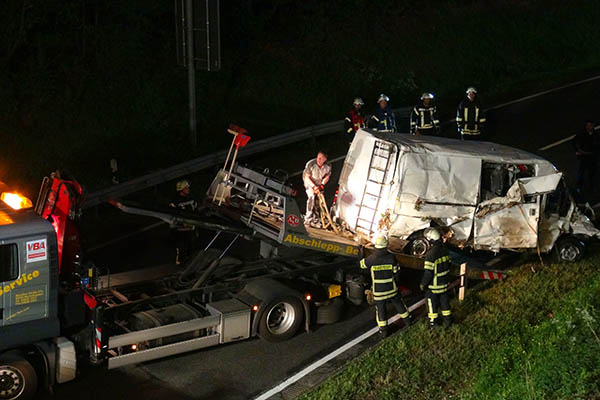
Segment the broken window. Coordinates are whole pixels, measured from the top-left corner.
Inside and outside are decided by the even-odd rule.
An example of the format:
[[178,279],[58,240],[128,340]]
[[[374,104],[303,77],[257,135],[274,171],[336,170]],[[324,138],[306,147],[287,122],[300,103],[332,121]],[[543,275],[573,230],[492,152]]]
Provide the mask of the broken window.
[[[484,201],[499,197],[504,197],[517,179],[531,177],[535,176],[535,169],[533,165],[515,164],[506,164],[483,162],[481,176],[480,201]],[[526,202],[530,202],[533,199],[526,199]]]
[[557,214],[561,217],[565,217],[568,213],[571,205],[568,190],[564,181],[562,178],[555,191],[547,194],[546,198],[546,202],[544,210],[545,215],[548,217],[553,214]]
[[17,244],[6,244],[4,245],[0,245],[0,282],[4,282],[11,281],[17,279],[19,274],[18,257]]

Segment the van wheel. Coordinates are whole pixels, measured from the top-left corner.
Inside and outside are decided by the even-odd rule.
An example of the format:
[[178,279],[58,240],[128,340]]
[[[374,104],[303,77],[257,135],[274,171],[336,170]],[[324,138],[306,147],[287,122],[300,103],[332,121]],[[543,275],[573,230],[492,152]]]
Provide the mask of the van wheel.
[[423,257],[428,250],[430,249],[431,245],[429,241],[424,237],[423,232],[419,232],[408,244],[406,247],[408,254],[419,257]]
[[278,342],[287,340],[295,335],[304,319],[304,311],[301,302],[296,298],[292,296],[285,296],[276,299],[268,304],[263,313],[259,322],[258,335],[263,339],[270,342]]
[[559,240],[554,246],[555,258],[557,262],[574,262],[578,261],[583,257],[585,250],[585,244],[581,241],[574,237],[567,237]]
[[37,375],[35,370],[29,362],[20,356],[12,354],[8,354],[0,357],[0,399],[5,400],[11,400],[15,399],[22,400],[28,400],[33,399],[37,389]]

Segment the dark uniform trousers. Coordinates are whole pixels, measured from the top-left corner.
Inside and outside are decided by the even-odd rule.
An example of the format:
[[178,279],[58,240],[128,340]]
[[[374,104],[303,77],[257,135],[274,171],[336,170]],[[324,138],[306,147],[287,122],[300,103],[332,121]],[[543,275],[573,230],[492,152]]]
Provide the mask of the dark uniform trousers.
[[372,284],[372,291],[376,306],[376,320],[379,327],[383,329],[387,326],[387,313],[386,306],[389,301],[393,304],[401,318],[406,319],[410,317],[408,310],[398,291],[395,280],[395,276],[398,271],[396,263],[395,257],[385,249],[376,249],[373,253],[366,258],[361,260],[360,265],[361,269],[369,269],[371,274]]
[[421,284],[425,289],[425,296],[427,304],[428,315],[428,319],[430,326],[436,325],[439,321],[440,312],[446,326],[451,324],[451,312],[449,303],[448,288],[449,284],[450,258],[448,251],[440,241],[436,241],[425,255],[424,270],[425,270]]

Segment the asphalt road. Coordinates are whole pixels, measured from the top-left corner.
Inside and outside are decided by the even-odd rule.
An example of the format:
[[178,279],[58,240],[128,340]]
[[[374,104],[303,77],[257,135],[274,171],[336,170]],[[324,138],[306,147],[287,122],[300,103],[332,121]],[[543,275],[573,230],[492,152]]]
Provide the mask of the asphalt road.
[[[237,399],[249,398],[269,388],[315,359],[372,327],[374,323],[373,309],[349,309],[343,321],[331,326],[323,326],[310,333],[303,333],[284,343],[272,344],[256,339],[204,350],[114,371],[95,369],[85,370],[79,380],[57,387],[55,398],[66,399],[80,398],[83,392],[88,399],[125,398],[166,399]],[[600,80],[565,89],[488,112],[488,129],[484,139],[528,150],[547,158],[566,174],[568,181],[574,182],[576,160],[571,146],[567,143],[544,152],[537,152],[538,148],[575,133],[581,129],[585,120],[599,118],[597,111],[599,105]],[[154,265],[169,261],[171,256],[164,244],[169,241],[168,229],[164,226],[157,228],[114,245],[102,248],[90,254],[97,264],[116,271],[137,266]],[[301,149],[289,148],[275,154],[259,156],[252,160],[256,165],[267,165],[294,171],[302,168],[304,161],[314,156],[314,147],[306,146]],[[87,245],[91,247],[155,222],[144,218],[132,218],[123,223],[117,218],[113,225],[103,217],[96,222],[89,220],[83,232],[94,229],[95,225],[102,225],[104,236]],[[331,155],[336,156],[344,153],[344,145],[331,140]],[[446,137],[454,134],[453,126],[444,130]],[[341,162],[334,167],[339,171]]]

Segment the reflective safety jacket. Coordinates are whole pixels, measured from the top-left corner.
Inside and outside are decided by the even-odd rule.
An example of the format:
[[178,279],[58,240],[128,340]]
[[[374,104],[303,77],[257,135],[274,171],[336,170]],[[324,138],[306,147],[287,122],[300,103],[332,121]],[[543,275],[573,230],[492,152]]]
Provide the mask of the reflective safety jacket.
[[417,129],[431,129],[433,128],[438,129],[439,125],[439,120],[437,114],[437,108],[431,104],[428,106],[426,106],[421,102],[413,108],[410,119],[410,132],[415,134]]
[[473,102],[466,98],[458,106],[456,118],[457,127],[460,133],[464,135],[480,135],[486,121],[485,113],[480,107],[479,103],[476,98]]
[[424,272],[421,283],[425,288],[433,293],[443,293],[447,291],[449,285],[450,275],[450,258],[448,250],[439,239],[432,246],[425,255]]
[[[182,196],[177,192],[173,199],[169,204],[169,206],[175,208],[180,211],[187,212],[195,212],[198,207],[198,203],[190,196]],[[190,231],[195,230],[195,226],[191,225],[184,224],[182,225],[176,225],[170,227],[180,231]]]
[[372,254],[360,261],[360,267],[363,269],[369,269],[371,274],[372,282],[372,288],[373,296],[375,301],[384,300],[391,298],[397,295],[398,291],[395,280],[395,276],[398,271],[398,267],[394,255],[388,252],[387,249],[376,249]]
[[344,121],[345,133],[349,135],[354,136],[355,132],[359,129],[365,127],[365,123],[366,119],[363,111],[360,109],[352,108],[348,113]]
[[372,116],[369,122],[369,126],[379,131],[390,132],[396,132],[396,123],[394,114],[388,105],[384,110],[378,107]]

